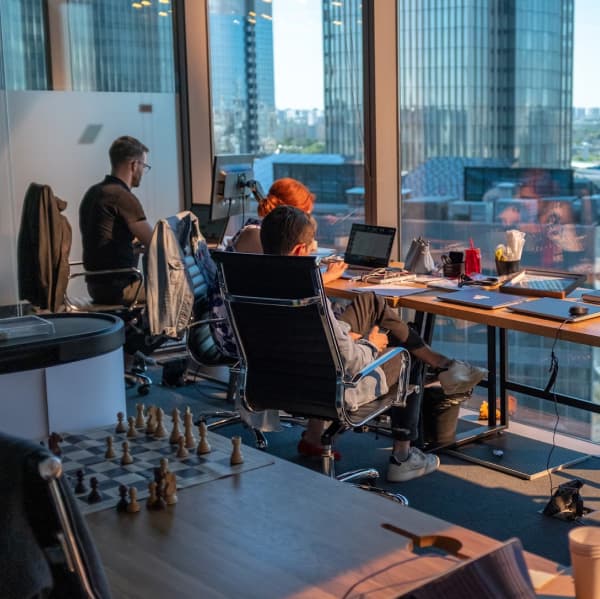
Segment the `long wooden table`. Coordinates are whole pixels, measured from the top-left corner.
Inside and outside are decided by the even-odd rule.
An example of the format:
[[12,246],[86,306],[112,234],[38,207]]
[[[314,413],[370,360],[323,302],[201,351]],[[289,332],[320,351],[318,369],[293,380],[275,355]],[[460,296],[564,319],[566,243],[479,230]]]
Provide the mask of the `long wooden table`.
[[[487,381],[481,384],[487,387],[488,405],[493,406],[499,397],[500,418],[498,422],[495,409],[488,410],[488,425],[478,425],[457,434],[455,445],[459,446],[494,435],[509,427],[508,391],[518,392],[600,414],[600,405],[582,399],[552,391],[548,392],[543,389],[511,380],[508,369],[509,359],[508,331],[516,331],[600,348],[600,318],[565,324],[557,321],[517,314],[505,308],[489,310],[454,304],[437,299],[444,291],[431,289],[421,293],[396,297],[392,293],[388,299],[393,306],[415,310],[417,316],[415,320],[424,339],[430,344],[436,315],[482,324],[487,327],[487,362],[489,373]],[[340,279],[327,285],[325,291],[329,296],[351,299],[365,284]],[[499,469],[524,478],[530,477],[527,473],[511,468],[505,468],[499,465]],[[422,289],[423,285],[414,285]]]
[[[127,514],[109,510],[88,515],[87,520],[106,569],[113,595],[118,599],[188,598],[275,598],[330,599],[367,593],[373,598],[395,597],[454,567],[463,559],[480,555],[500,546],[498,541],[331,479],[296,465],[275,458],[273,465],[181,490],[178,504],[160,512],[148,511],[144,506],[139,514]],[[556,563],[527,553],[526,562],[540,585],[539,596],[574,597],[572,579]],[[432,546],[448,551],[447,555],[432,552],[417,556],[412,550],[413,545]],[[257,450],[244,446],[244,453]]]

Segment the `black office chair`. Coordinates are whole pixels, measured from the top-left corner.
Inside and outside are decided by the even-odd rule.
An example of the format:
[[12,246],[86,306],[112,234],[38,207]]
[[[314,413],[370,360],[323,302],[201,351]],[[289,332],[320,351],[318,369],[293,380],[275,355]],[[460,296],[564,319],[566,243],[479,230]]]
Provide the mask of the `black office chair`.
[[25,195],[18,238],[19,299],[29,301],[37,313],[66,311],[79,312],[106,312],[116,315],[124,321],[126,338],[125,351],[135,356],[131,370],[125,372],[125,380],[131,384],[138,384],[138,392],[143,396],[149,392],[152,381],[145,373],[146,367],[145,353],[151,351],[160,344],[162,340],[148,340],[142,324],[144,306],[135,301],[130,305],[106,305],[93,303],[88,294],[76,298],[68,292],[69,282],[81,277],[109,278],[119,274],[128,274],[138,282],[138,290],[144,285],[142,273],[136,268],[117,269],[91,272],[83,270],[83,262],[70,262],[69,257],[72,240],[72,230],[67,218],[63,213],[67,205],[65,201],[55,196],[50,186],[31,183]]
[[[282,410],[294,416],[332,421],[323,437],[323,472],[335,477],[332,443],[334,437],[345,430],[361,427],[396,404],[401,404],[407,395],[411,356],[404,348],[392,348],[351,379],[346,375],[331,324],[318,267],[313,257],[295,257],[213,252],[213,257],[217,264],[221,289],[236,336],[241,356],[238,368],[238,389],[243,405],[251,411],[269,409]],[[346,390],[355,387],[362,378],[384,362],[397,355],[403,360],[399,381],[387,394],[353,411],[349,411],[344,399]],[[353,473],[345,480],[357,478],[361,473]]]
[[42,599],[61,599],[67,597],[77,599],[109,599],[110,593],[102,564],[88,530],[69,487],[61,473],[61,461],[40,445],[0,433],[0,450],[3,466],[0,475],[0,490],[3,499],[0,520],[2,539],[0,543],[0,560],[3,565],[3,573],[0,577],[0,597],[28,597]]

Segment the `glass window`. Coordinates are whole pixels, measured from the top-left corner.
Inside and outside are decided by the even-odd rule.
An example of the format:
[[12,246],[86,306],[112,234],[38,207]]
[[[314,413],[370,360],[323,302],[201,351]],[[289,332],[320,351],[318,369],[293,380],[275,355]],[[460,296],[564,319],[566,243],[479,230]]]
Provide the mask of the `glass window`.
[[214,154],[250,154],[255,156],[254,173],[266,193],[274,180],[284,177],[296,178],[309,187],[316,196],[314,211],[318,224],[318,240],[321,245],[343,249],[352,222],[364,220],[364,192],[363,163],[364,159],[362,67],[362,8],[360,0],[209,0],[209,36]]
[[[421,17],[416,15],[409,0],[398,0],[398,17],[403,26],[399,34],[399,99],[402,184],[402,256],[407,251],[410,240],[421,235],[431,241],[435,258],[450,249],[468,248],[470,238],[481,249],[484,272],[495,274],[495,247],[505,241],[508,229],[519,229],[527,234],[521,261],[522,266],[573,271],[586,274],[588,286],[597,286],[600,187],[600,89],[595,84],[597,71],[593,57],[598,55],[597,29],[600,23],[600,7],[592,0],[553,0],[500,3],[493,1],[424,3]],[[515,335],[510,367],[525,381],[545,387],[548,365],[538,363],[549,343],[524,335]],[[588,348],[570,346],[565,349],[569,361],[580,364],[581,372],[564,372],[559,381],[560,391],[588,399],[596,394],[598,368]],[[477,360],[485,351],[478,327],[451,323],[438,327],[438,343],[451,344],[454,354],[469,354]],[[521,417],[535,419],[536,410],[553,408],[530,398],[518,398]],[[447,73],[422,70],[428,53],[445,56]],[[591,416],[579,413],[568,426],[597,436]],[[454,28],[449,38],[436,31],[447,22]],[[449,96],[438,93],[448,85],[447,79],[457,84]],[[452,60],[455,45],[463,52]]]

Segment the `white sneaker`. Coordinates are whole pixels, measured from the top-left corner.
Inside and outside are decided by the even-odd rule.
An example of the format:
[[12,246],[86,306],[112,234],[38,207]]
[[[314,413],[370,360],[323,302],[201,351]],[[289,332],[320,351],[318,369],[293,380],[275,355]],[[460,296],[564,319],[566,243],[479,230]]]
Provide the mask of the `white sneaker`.
[[437,455],[424,453],[416,447],[411,447],[407,460],[399,461],[393,454],[390,458],[387,473],[387,480],[390,482],[403,482],[426,475],[435,471],[439,468],[440,461]]
[[465,362],[457,360],[453,360],[449,368],[438,375],[438,379],[446,395],[452,395],[469,392],[476,385],[488,374],[488,370],[486,369],[473,366]]

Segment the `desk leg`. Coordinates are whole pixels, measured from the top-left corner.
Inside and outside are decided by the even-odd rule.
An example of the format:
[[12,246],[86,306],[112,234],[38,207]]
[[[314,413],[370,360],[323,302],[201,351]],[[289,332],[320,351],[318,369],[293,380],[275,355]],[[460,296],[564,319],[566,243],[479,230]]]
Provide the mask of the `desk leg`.
[[492,326],[487,326],[487,353],[488,375],[487,379],[488,411],[488,427],[496,427],[496,412],[495,408],[496,402],[496,389],[497,385],[496,374],[496,366],[497,362],[496,351],[496,328]]
[[509,420],[508,407],[507,382],[509,357],[507,338],[507,329],[500,329],[499,335],[500,337],[500,358],[499,367],[500,379],[499,383],[500,387],[499,395],[500,399],[500,423],[508,428],[508,418]]

